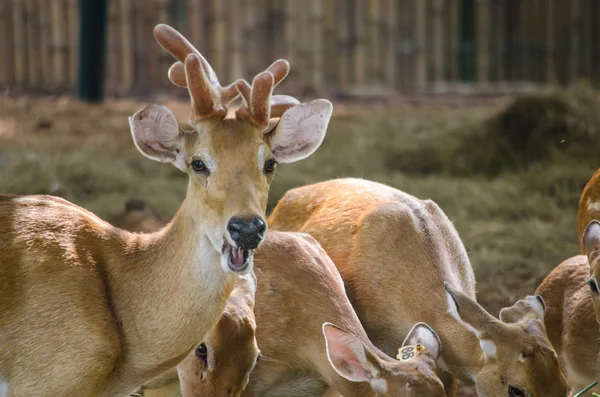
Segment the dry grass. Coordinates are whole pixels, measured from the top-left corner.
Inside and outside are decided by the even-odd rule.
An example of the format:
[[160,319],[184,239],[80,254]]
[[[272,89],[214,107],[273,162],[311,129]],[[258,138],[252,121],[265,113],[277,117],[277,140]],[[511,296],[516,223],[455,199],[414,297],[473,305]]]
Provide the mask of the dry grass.
[[[311,159],[279,168],[269,204],[270,209],[287,189],[300,185],[343,176],[363,177],[385,183],[422,198],[431,198],[438,202],[455,224],[469,252],[479,283],[479,299],[495,314],[503,306],[534,290],[544,276],[561,261],[578,252],[576,223],[577,203],[582,188],[599,165],[595,155],[600,148],[598,139],[600,119],[596,92],[579,87],[566,92],[524,97],[505,106],[490,105],[453,108],[433,105],[425,106],[374,107],[368,111],[343,111],[333,118],[325,143]],[[145,159],[134,148],[128,130],[127,117],[144,105],[133,102],[112,102],[98,107],[63,99],[0,98],[0,191],[22,194],[49,193],[62,196],[91,210],[111,222],[117,222],[127,199],[133,196],[147,201],[167,218],[174,213],[185,194],[186,176],[174,168]],[[168,103],[182,121],[186,117],[187,103]]]

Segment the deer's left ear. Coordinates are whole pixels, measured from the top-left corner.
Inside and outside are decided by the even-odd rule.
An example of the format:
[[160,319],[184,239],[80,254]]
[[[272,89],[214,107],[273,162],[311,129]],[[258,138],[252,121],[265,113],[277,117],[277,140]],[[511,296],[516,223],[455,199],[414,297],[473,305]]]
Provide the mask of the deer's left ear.
[[311,155],[321,144],[325,136],[328,124],[332,114],[333,105],[330,101],[323,99],[319,99],[290,108],[282,115],[277,126],[274,131],[269,133],[269,140],[271,149],[278,162],[283,163],[290,163],[301,160]]

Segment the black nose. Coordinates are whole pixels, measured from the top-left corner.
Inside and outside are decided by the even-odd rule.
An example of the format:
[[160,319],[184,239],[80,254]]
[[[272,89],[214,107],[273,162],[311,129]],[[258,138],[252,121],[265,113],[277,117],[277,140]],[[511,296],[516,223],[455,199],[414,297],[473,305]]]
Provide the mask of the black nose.
[[266,224],[262,218],[258,217],[247,219],[233,217],[229,222],[227,228],[232,239],[236,243],[238,248],[247,249],[256,249],[263,238],[266,228]]

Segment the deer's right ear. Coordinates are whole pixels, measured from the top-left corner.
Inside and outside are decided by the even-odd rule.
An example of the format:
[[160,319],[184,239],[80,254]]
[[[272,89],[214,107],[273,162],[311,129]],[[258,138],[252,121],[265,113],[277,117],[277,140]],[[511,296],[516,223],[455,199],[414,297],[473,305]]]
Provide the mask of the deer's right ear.
[[167,107],[152,104],[142,109],[129,118],[130,128],[134,142],[139,151],[145,156],[153,160],[160,162],[171,162],[178,168],[185,172],[187,168],[185,164],[184,147],[184,135],[180,131],[175,117],[171,111]]
[[586,227],[582,237],[582,241],[587,255],[589,256],[592,252],[600,248],[600,223],[596,220],[592,220]]

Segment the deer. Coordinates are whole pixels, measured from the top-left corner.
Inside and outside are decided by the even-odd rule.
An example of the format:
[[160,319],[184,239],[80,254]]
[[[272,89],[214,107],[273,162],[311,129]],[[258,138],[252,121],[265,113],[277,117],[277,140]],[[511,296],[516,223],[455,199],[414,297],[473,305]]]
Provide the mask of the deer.
[[[600,275],[598,264],[600,259],[600,223],[596,220],[591,220],[583,231],[581,242],[586,254],[573,256],[562,262],[545,278],[536,290],[536,294],[541,295],[546,303],[547,313],[545,320],[549,338],[558,352],[567,379],[573,391],[577,391],[600,379],[600,363],[598,359],[600,354],[600,300],[598,279]],[[600,386],[591,390],[600,393]]]
[[[188,188],[182,204],[170,223],[153,234],[130,233],[111,225],[89,211],[61,198],[45,195],[22,196],[0,195],[0,376],[9,378],[12,396],[122,396],[131,394],[141,385],[180,363],[217,323],[239,276],[252,271],[254,253],[267,235],[265,216],[268,193],[277,164],[298,161],[311,155],[322,142],[332,111],[331,101],[319,100],[301,104],[296,98],[272,94],[273,89],[288,74],[290,66],[286,60],[278,60],[254,78],[251,85],[242,79],[223,88],[206,59],[178,32],[166,24],[155,26],[154,34],[159,44],[178,60],[168,73],[173,83],[186,88],[191,98],[190,130],[181,130],[173,113],[162,105],[150,104],[128,118],[133,142],[142,155],[152,160],[171,164],[189,176]],[[225,118],[229,104],[241,94],[244,103],[233,118]]]
[[344,280],[349,297],[368,335],[376,346],[389,355],[408,333],[411,324],[418,321],[426,323],[436,330],[443,346],[439,362],[438,374],[448,396],[456,395],[458,380],[475,385],[479,396],[550,396],[565,397],[568,388],[556,354],[548,338],[544,324],[545,306],[541,296],[528,296],[501,310],[498,319],[486,311],[476,300],[474,273],[462,241],[452,223],[438,205],[432,200],[422,200],[387,185],[356,178],[341,178],[290,189],[277,203],[268,220],[270,230],[308,233],[317,240],[332,259]]
[[[189,396],[239,396],[246,386],[248,382],[250,374],[260,357],[260,352],[255,338],[256,330],[256,322],[254,314],[254,303],[257,280],[253,272],[239,278],[222,314],[216,326],[210,330],[200,345],[191,353],[175,368],[153,379],[138,390],[137,394],[147,397],[154,397],[178,395]],[[148,220],[156,219],[156,214],[148,214]],[[178,380],[178,375],[181,379],[181,389]],[[141,218],[143,228],[147,226]],[[134,210],[127,213],[138,212]]]
[[[256,322],[240,323],[234,333],[230,329],[210,331],[209,335],[220,334],[206,339],[195,353],[191,354],[175,369],[168,372],[156,383],[145,389],[146,397],[163,395],[191,397],[216,396],[238,396],[238,393],[227,394],[230,382],[244,386],[250,367],[250,379],[247,387],[240,395],[244,397],[267,396],[342,396],[349,397],[382,396],[422,396],[445,397],[442,383],[435,374],[441,346],[438,336],[426,323],[415,323],[396,353],[390,357],[377,348],[369,339],[346,294],[343,282],[334,264],[316,240],[310,236],[302,233],[270,231],[264,243],[256,250],[255,267],[257,278],[254,312]],[[240,339],[238,333],[246,334],[256,324],[256,340],[260,349],[260,361],[247,360],[254,348],[250,338]],[[130,217],[140,209],[126,209],[124,217]],[[136,216],[140,223],[147,225],[153,223]],[[157,220],[151,211],[146,211],[147,217]],[[182,394],[175,392],[178,381]],[[239,356],[243,357],[231,361],[226,358]],[[157,394],[168,389],[172,394]],[[247,317],[254,318],[248,310]]]
[[600,169],[598,169],[590,179],[584,188],[581,194],[578,207],[578,236],[581,254],[586,255],[585,248],[583,244],[583,234],[586,228],[593,219],[600,219]]

